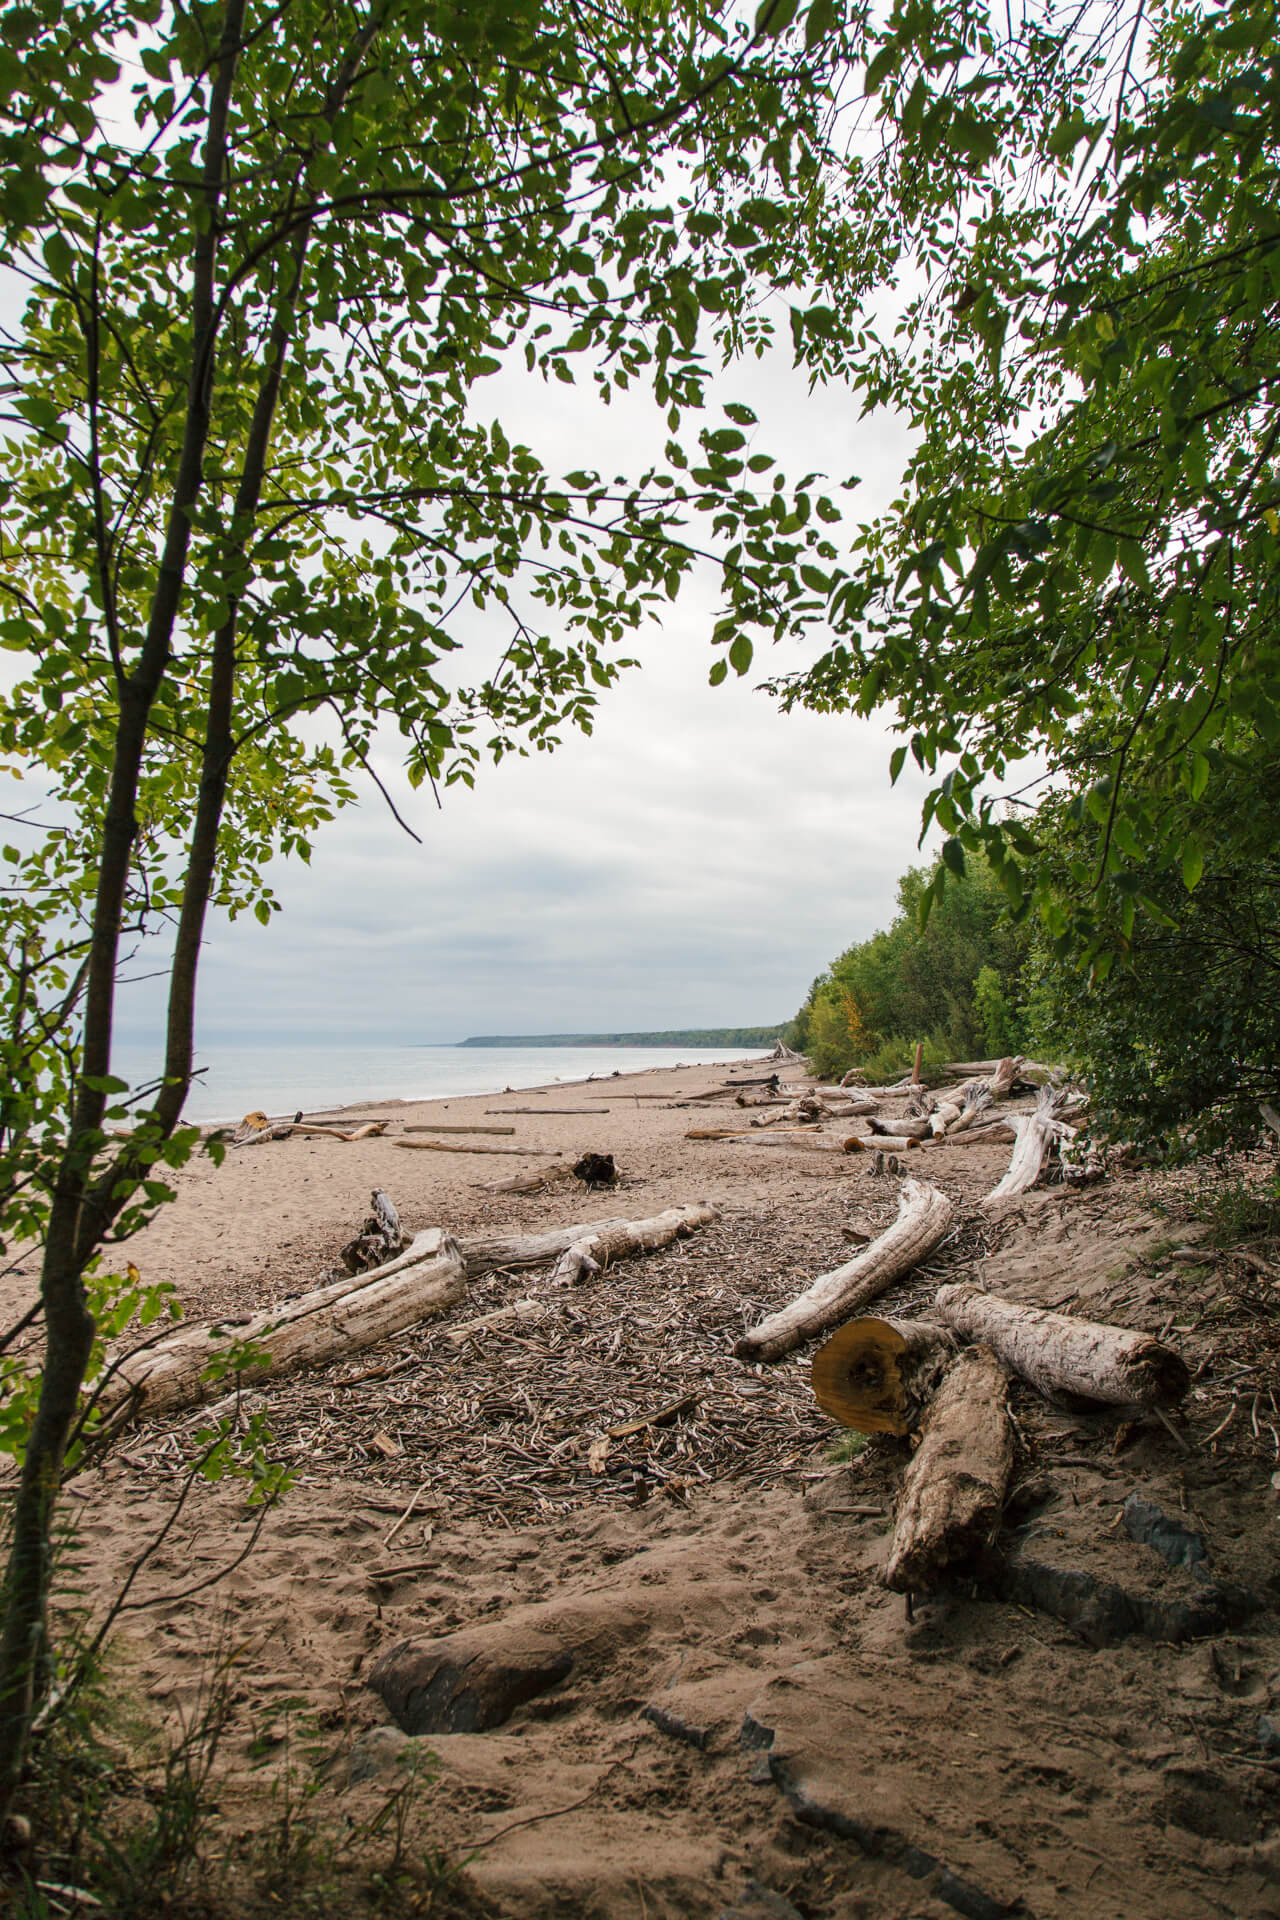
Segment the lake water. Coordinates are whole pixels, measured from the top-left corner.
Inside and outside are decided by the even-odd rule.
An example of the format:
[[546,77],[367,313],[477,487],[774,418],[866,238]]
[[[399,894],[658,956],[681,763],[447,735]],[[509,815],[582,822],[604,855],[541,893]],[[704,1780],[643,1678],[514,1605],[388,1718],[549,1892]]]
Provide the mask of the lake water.
[[[255,1109],[276,1116],[394,1098],[422,1099],[514,1090],[683,1064],[713,1064],[768,1056],[745,1049],[618,1048],[462,1048],[447,1046],[272,1044],[268,1046],[221,1045],[200,1055],[201,1076],[192,1086],[184,1117],[199,1123],[232,1121]],[[155,1072],[155,1056],[122,1046],[118,1049],[114,1072],[136,1085]]]

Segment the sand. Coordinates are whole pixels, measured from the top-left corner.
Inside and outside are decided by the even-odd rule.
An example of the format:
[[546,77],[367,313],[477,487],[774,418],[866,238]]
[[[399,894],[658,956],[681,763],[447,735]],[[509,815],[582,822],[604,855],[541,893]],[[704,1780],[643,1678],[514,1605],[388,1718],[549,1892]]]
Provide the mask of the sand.
[[[1195,1598],[1197,1583],[1127,1536],[1120,1504],[1134,1490],[1204,1537],[1212,1579],[1246,1598],[1218,1632],[1174,1646],[1137,1632],[1104,1643],[1004,1591],[990,1567],[906,1611],[879,1583],[906,1443],[876,1439],[847,1464],[831,1458],[839,1433],[811,1401],[805,1352],[769,1370],[732,1360],[732,1339],[894,1217],[899,1181],[860,1156],[684,1138],[727,1109],[673,1104],[759,1067],[667,1070],[571,1088],[347,1111],[388,1117],[389,1134],[351,1145],[299,1137],[196,1162],[178,1177],[179,1199],[128,1246],[145,1279],[171,1279],[190,1316],[235,1318],[327,1280],[377,1185],[393,1195],[405,1228],[518,1229],[712,1199],[721,1217],[689,1241],[619,1266],[548,1310],[451,1342],[450,1328],[530,1292],[529,1274],[486,1275],[453,1315],[342,1362],[273,1384],[262,1399],[296,1483],[236,1566],[257,1525],[235,1484],[196,1484],[117,1622],[112,1671],[161,1744],[199,1716],[221,1671],[226,1715],[216,1773],[218,1816],[204,1841],[205,1883],[226,1904],[250,1894],[283,1906],[281,1806],[327,1833],[334,1912],[353,1905],[391,1852],[400,1808],[419,1910],[539,1916],[792,1916],[910,1920],[1011,1914],[1079,1920],[1280,1915],[1279,1782],[1258,1721],[1279,1709],[1274,1307],[1230,1265],[1179,1260],[1203,1232],[1173,1193],[1125,1172],[1085,1192],[1043,1189],[989,1220],[976,1210],[1007,1164],[1008,1147],[929,1147],[909,1161],[958,1203],[958,1232],[885,1306],[919,1312],[940,1280],[976,1276],[1004,1292],[1171,1336],[1197,1375],[1175,1433],[1153,1420],[1060,1411],[1017,1389],[1018,1491],[999,1546],[1163,1603]],[[134,1428],[68,1488],[81,1588],[99,1615],[182,1492],[200,1416]],[[492,1728],[405,1736],[366,1679],[394,1646],[449,1636],[471,1657],[537,1642],[566,1650],[569,1672]],[[623,1179],[615,1193],[490,1194],[482,1184],[590,1150],[615,1154]],[[526,1159],[401,1151],[396,1133],[431,1121],[517,1128],[515,1136],[452,1136],[533,1150]],[[618,1440],[609,1432],[686,1399],[684,1412]],[[446,1885],[433,1848],[469,1865]],[[31,1278],[18,1276],[4,1310],[13,1318]]]

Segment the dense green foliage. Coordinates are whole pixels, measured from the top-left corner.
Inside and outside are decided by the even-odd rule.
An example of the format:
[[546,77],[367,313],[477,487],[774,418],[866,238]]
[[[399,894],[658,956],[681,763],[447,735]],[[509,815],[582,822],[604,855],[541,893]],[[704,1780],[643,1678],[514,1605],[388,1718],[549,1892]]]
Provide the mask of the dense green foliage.
[[[788,695],[817,709],[896,710],[905,739],[892,758],[895,776],[909,754],[937,778],[925,810],[949,835],[937,884],[981,848],[1016,907],[1035,902],[1052,937],[1101,977],[1132,938],[1157,872],[1194,889],[1205,869],[1212,785],[1246,740],[1280,743],[1277,538],[1280,532],[1280,39],[1270,1],[1073,10],[1040,0],[1012,13],[967,0],[956,6],[896,4],[866,73],[868,127],[849,190],[865,221],[864,302],[854,287],[841,331],[813,354],[866,400],[905,413],[919,437],[900,499],[857,535],[854,579],[831,590],[837,642]],[[1103,831],[1065,863],[999,802],[1012,762],[1039,752]]]
[[[1142,876],[1149,904],[1124,945],[1123,960],[1102,985],[1055,956],[1049,943],[1041,940],[1030,970],[1039,1046],[1069,1055],[1088,1076],[1101,1124],[1126,1137],[1161,1143],[1174,1152],[1253,1143],[1259,1132],[1259,1102],[1280,1100],[1280,761],[1273,749],[1220,762],[1211,794],[1198,813],[1206,867],[1190,897],[1179,879],[1153,864]],[[1036,822],[1048,855],[1063,862],[1094,853],[1103,829],[1087,815],[1080,820],[1068,801],[1043,805]]]
[[646,1033],[572,1034],[526,1036],[475,1036],[456,1044],[465,1047],[576,1047],[583,1046],[688,1047],[717,1048],[731,1046],[754,1048],[772,1046],[788,1033],[790,1022],[774,1026],[715,1029],[685,1029]]
[[911,869],[897,891],[900,911],[890,927],[847,949],[814,984],[794,1024],[794,1044],[807,1053],[816,1072],[826,1078],[857,1066],[893,1077],[910,1061],[916,1041],[925,1041],[929,1065],[951,1058],[1013,1052],[1026,1033],[1021,1009],[1022,971],[1027,951],[1027,933],[1011,921],[1003,895],[990,872],[976,860],[961,880],[947,889],[923,925],[919,908],[935,876],[926,868]]

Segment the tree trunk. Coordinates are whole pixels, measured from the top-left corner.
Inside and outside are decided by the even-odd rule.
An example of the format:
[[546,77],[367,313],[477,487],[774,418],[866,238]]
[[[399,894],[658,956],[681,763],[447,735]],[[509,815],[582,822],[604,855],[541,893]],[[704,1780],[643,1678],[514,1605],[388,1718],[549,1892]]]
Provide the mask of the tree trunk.
[[951,1201],[937,1189],[922,1181],[907,1180],[901,1189],[899,1214],[895,1223],[846,1265],[818,1277],[806,1291],[739,1339],[733,1350],[736,1357],[748,1362],[774,1362],[805,1341],[849,1318],[930,1254],[950,1230],[954,1211]]
[[947,1138],[970,1130],[993,1103],[993,1093],[987,1086],[976,1083],[965,1090],[965,1099],[959,1114],[947,1129]]
[[[307,1365],[326,1364],[454,1307],[465,1298],[467,1287],[462,1255],[456,1242],[437,1228],[418,1234],[403,1254],[355,1280],[335,1283],[258,1314],[229,1330],[237,1344],[248,1343],[268,1355],[271,1378]],[[125,1358],[114,1370],[99,1399],[102,1411],[114,1424],[200,1404],[224,1387],[225,1376],[214,1382],[202,1377],[218,1350],[212,1326],[192,1324],[159,1345]],[[264,1382],[252,1359],[243,1371],[254,1373],[256,1386]]]
[[[461,1236],[458,1241],[468,1275],[473,1276],[496,1269],[534,1266],[549,1263],[587,1238],[621,1233],[635,1236],[637,1247],[646,1244],[661,1245],[678,1236],[682,1229],[691,1231],[718,1218],[717,1208],[701,1202],[670,1210],[650,1220],[629,1221],[621,1217],[582,1221],[536,1234],[500,1236]],[[666,1240],[645,1241],[644,1236],[651,1231],[664,1231],[671,1226]]]
[[988,1082],[989,1091],[993,1099],[1007,1098],[1016,1080],[1020,1077],[1023,1067],[1027,1064],[1024,1056],[1003,1057],[998,1063]]
[[860,1318],[844,1324],[814,1355],[811,1373],[813,1392],[821,1408],[842,1424],[861,1432],[888,1432],[902,1437],[916,1426],[942,1375],[960,1348],[949,1329],[919,1321]]
[[925,1417],[922,1440],[904,1476],[884,1584],[898,1592],[911,1593],[928,1589],[952,1566],[986,1543],[998,1529],[1014,1458],[1014,1436],[1007,1408],[1008,1378],[991,1349],[980,1345],[962,1352],[950,1367]]
[[933,1305],[939,1317],[965,1337],[987,1343],[1018,1374],[1048,1396],[1111,1404],[1148,1406],[1177,1404],[1188,1391],[1191,1379],[1182,1357],[1147,1334],[1087,1321],[983,1293],[976,1286],[960,1283],[940,1288]]
[[922,1149],[923,1142],[921,1137],[886,1130],[867,1137],[851,1136],[843,1142],[843,1150],[848,1153],[886,1151],[902,1152]]

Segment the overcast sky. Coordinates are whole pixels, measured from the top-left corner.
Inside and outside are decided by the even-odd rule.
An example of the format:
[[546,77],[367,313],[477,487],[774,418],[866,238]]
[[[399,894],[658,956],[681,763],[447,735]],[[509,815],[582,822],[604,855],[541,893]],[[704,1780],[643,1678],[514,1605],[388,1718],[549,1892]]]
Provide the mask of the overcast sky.
[[[271,875],[285,910],[264,929],[250,917],[213,923],[202,966],[199,1034],[204,1046],[236,1038],[447,1042],[475,1033],[636,1030],[781,1021],[795,1013],[813,977],[839,951],[892,917],[897,876],[915,859],[921,784],[907,776],[890,792],[886,728],[843,718],[780,714],[773,700],[744,681],[709,689],[711,596],[692,590],[635,649],[644,664],[602,699],[594,735],[569,738],[561,750],[483,770],[474,791],[449,789],[440,813],[426,790],[410,794],[391,739],[376,764],[424,844],[407,839],[373,791],[321,833],[311,867],[282,861]],[[754,441],[778,456],[790,479],[817,468],[836,484],[857,472],[862,510],[891,497],[907,448],[895,421],[860,422],[847,396],[815,394],[781,360],[724,375],[720,396],[748,399],[762,419]],[[664,434],[638,407],[599,409],[578,392],[506,372],[477,388],[476,411],[500,416],[511,437],[528,439],[549,467],[639,471],[648,440],[657,452]],[[140,1039],[153,1023],[159,982],[132,989],[123,1005],[122,1038]],[[803,664],[798,652],[759,660],[757,678]]]

